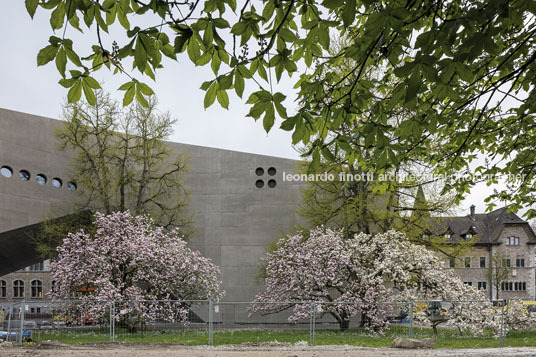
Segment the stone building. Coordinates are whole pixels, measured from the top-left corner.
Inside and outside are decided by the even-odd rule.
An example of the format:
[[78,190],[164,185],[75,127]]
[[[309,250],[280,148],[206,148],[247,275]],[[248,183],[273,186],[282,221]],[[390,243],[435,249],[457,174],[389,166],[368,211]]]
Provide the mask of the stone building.
[[[512,212],[508,212],[507,208],[501,208],[488,213],[480,214],[476,213],[474,204],[467,216],[440,218],[441,223],[434,228],[434,235],[443,235],[453,243],[473,239],[475,244],[467,255],[456,260],[449,259],[446,263],[467,284],[485,290],[490,299],[506,299],[513,298],[534,299],[536,295],[535,277],[536,237],[535,233],[527,221],[523,220]],[[498,279],[490,278],[489,273],[490,265],[495,270],[499,269],[505,271],[505,279]]]

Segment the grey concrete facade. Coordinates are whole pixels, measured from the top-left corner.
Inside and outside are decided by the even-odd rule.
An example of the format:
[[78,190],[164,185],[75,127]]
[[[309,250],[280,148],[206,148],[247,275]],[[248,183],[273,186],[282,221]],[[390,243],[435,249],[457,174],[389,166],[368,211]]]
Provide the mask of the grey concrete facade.
[[[188,158],[189,172],[185,180],[190,196],[190,208],[193,212],[195,231],[190,240],[190,245],[221,267],[223,284],[226,295],[223,301],[251,301],[262,288],[262,283],[258,279],[260,259],[264,256],[268,244],[289,231],[298,220],[294,205],[299,198],[302,183],[283,182],[283,173],[296,172],[298,162],[293,160],[198,146],[170,143],[173,150],[183,152]],[[53,134],[60,121],[8,110],[0,108],[0,167],[9,167],[13,173],[12,177],[0,176],[0,233],[39,222],[52,213],[59,215],[68,214],[72,200],[76,198],[76,193],[68,190],[70,158],[67,153],[57,151]],[[21,273],[14,273],[0,278],[8,283],[7,290],[12,290],[12,283]],[[30,175],[30,180],[22,181],[19,177],[19,170],[26,170]],[[47,176],[47,183],[42,185],[35,180],[38,173]],[[25,279],[26,295],[30,294],[30,283],[31,277],[28,273]],[[53,178],[59,178],[63,184],[60,189],[51,184]],[[261,179],[264,187],[259,188],[256,184]],[[45,282],[48,290],[49,281],[42,277]]]

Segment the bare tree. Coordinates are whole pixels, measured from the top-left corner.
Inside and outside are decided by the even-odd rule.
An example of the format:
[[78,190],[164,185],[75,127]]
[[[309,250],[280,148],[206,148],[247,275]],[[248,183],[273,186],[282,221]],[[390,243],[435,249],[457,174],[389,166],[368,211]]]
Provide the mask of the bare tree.
[[496,294],[495,298],[499,300],[499,291],[502,287],[502,283],[506,281],[511,271],[511,267],[506,258],[504,254],[500,251],[496,251],[491,257],[487,272],[488,276],[488,280],[493,288],[495,288]]
[[[79,199],[73,209],[87,209],[108,214],[118,211],[131,211],[133,215],[146,214],[152,217],[157,224],[167,228],[182,227],[185,234],[189,233],[191,217],[185,210],[189,198],[183,183],[187,168],[185,156],[181,153],[171,152],[169,146],[165,141],[171,135],[174,122],[169,112],[163,113],[157,109],[157,100],[155,96],[149,97],[147,108],[135,103],[123,108],[106,93],[102,91],[96,91],[96,102],[93,106],[84,101],[64,105],[63,116],[66,124],[55,133],[60,150],[74,153],[71,170],[71,175],[78,185]],[[51,255],[55,246],[61,242],[61,235],[56,233],[57,238],[37,238],[39,249],[47,255]],[[47,247],[53,250],[47,253]],[[51,231],[58,231],[58,226]]]

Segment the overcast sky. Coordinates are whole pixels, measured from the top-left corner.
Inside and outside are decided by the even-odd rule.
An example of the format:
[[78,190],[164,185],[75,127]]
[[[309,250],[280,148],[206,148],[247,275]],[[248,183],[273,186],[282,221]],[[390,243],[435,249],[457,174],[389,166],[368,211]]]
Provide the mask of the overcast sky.
[[[249,107],[245,105],[246,93],[243,101],[231,93],[229,110],[222,109],[217,103],[207,110],[203,109],[204,92],[199,89],[202,82],[213,79],[213,73],[207,68],[196,68],[187,60],[175,62],[165,58],[164,67],[156,73],[156,83],[147,77],[141,78],[154,89],[160,101],[160,110],[171,112],[178,122],[171,140],[178,142],[294,159],[298,159],[300,155],[291,147],[291,134],[278,129],[278,122],[268,135],[264,130],[261,124],[246,116]],[[33,22],[27,13],[23,1],[3,1],[0,10],[0,28],[2,36],[0,63],[0,107],[53,118],[60,118],[62,103],[68,91],[57,83],[60,77],[53,62],[37,68],[36,57],[39,50],[48,44],[48,39],[52,32],[49,23],[50,12],[39,8]],[[468,213],[470,204],[476,204],[478,213],[485,210],[483,199],[492,192],[490,188],[480,184],[459,207],[459,213]],[[104,83],[104,88],[109,91],[118,99],[122,98],[122,92],[114,91],[128,79],[123,76],[114,76],[106,69],[98,71],[94,78]],[[75,29],[69,29],[66,37],[74,39],[80,54],[86,56],[90,45],[96,44],[97,39],[90,35],[80,36]],[[286,81],[277,89],[288,96],[287,105],[291,114],[295,105],[291,100],[294,96],[290,81]],[[249,86],[246,82],[246,92],[257,89]],[[124,36],[118,32],[117,37]],[[111,47],[111,43],[103,45]]]

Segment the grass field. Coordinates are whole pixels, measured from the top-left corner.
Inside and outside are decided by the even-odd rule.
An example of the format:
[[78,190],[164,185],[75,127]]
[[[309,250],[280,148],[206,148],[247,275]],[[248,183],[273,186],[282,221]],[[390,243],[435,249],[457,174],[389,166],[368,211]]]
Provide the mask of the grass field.
[[[246,329],[234,329],[232,330],[215,330],[213,336],[214,345],[272,342],[288,343],[292,344],[301,343],[309,343],[309,330]],[[372,336],[363,329],[353,328],[346,331],[332,330],[316,330],[315,335],[315,345],[350,345],[368,347],[388,347],[396,337],[408,337],[408,328],[401,326],[392,326],[385,336]],[[150,331],[129,334],[117,328],[115,341],[122,342],[159,343],[175,343],[192,346],[208,344],[208,332],[204,330],[172,330]],[[494,338],[489,334],[482,337],[461,336],[458,331],[450,329],[439,329],[436,348],[472,348],[499,347],[499,340]],[[33,341],[58,340],[63,343],[72,344],[102,342],[109,341],[109,332],[104,330],[85,330],[83,331],[42,331],[33,335]],[[507,335],[505,345],[512,347],[523,347],[536,346],[536,331],[529,331],[525,332],[512,332]],[[431,329],[415,327],[414,332],[415,338],[433,337]]]

